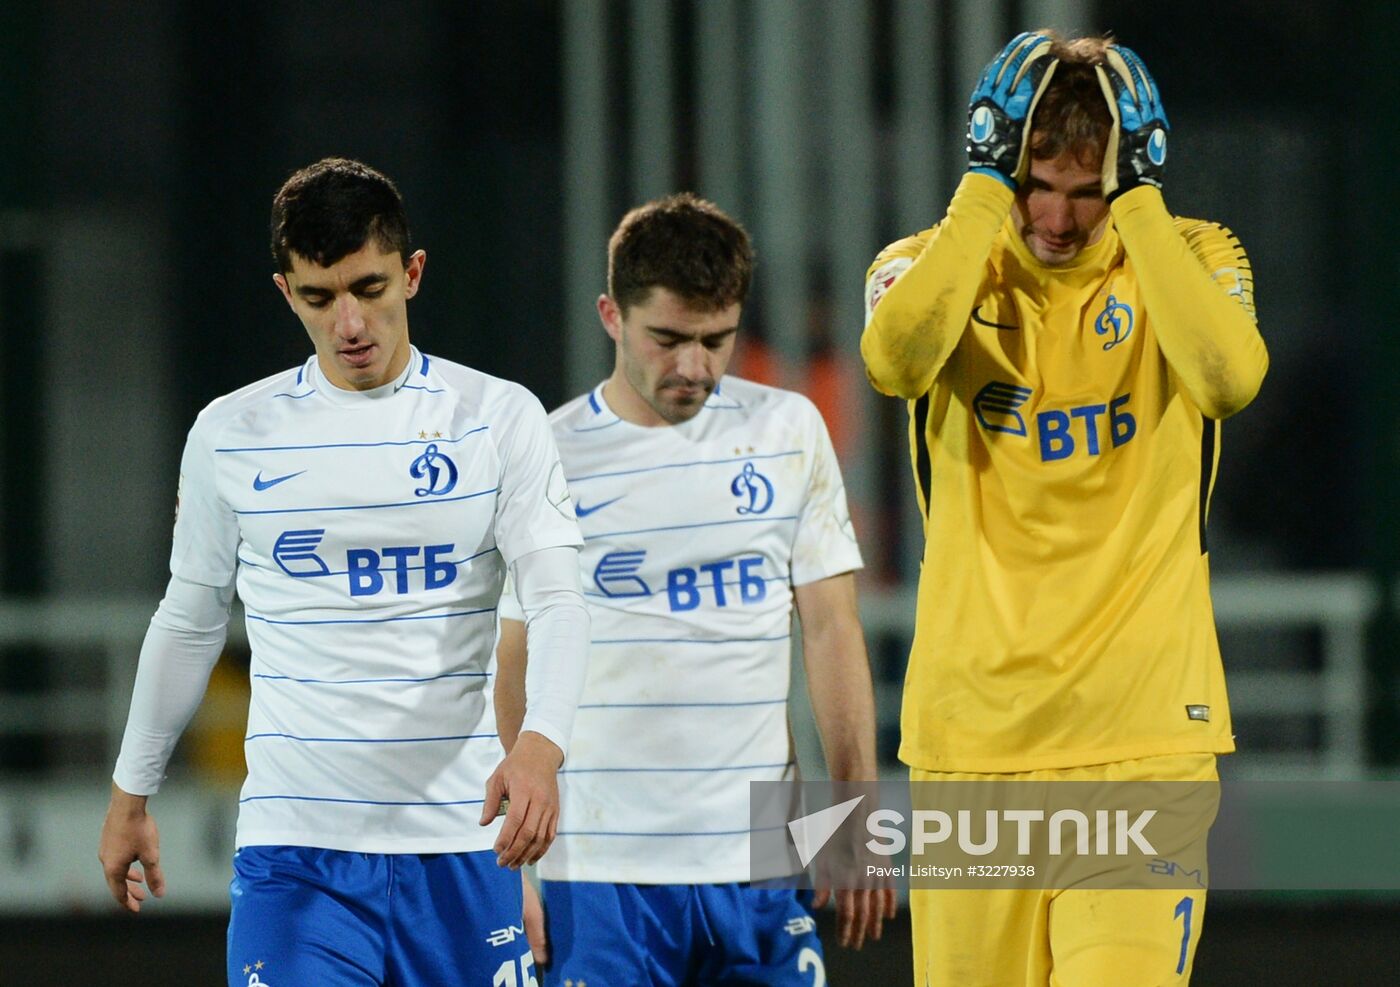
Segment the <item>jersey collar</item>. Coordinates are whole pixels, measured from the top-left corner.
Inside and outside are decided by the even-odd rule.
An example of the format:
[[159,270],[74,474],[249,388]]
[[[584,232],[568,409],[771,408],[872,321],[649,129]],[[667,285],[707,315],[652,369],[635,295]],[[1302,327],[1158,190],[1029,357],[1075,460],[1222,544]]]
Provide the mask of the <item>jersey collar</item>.
[[324,399],[337,406],[360,406],[367,402],[388,399],[398,392],[409,380],[412,375],[426,367],[425,359],[414,346],[410,345],[410,352],[406,367],[395,380],[369,390],[354,390],[340,388],[328,381],[321,372],[315,354],[309,359],[306,371],[306,379]]
[[1054,266],[1046,265],[1032,254],[1017,228],[1013,212],[1004,222],[1002,231],[1009,244],[1009,248],[1023,269],[1037,272],[1041,276],[1062,276],[1074,281],[1090,280],[1106,272],[1116,261],[1121,249],[1121,243],[1111,217],[1105,220],[1105,228],[1098,241],[1086,247],[1070,263]]

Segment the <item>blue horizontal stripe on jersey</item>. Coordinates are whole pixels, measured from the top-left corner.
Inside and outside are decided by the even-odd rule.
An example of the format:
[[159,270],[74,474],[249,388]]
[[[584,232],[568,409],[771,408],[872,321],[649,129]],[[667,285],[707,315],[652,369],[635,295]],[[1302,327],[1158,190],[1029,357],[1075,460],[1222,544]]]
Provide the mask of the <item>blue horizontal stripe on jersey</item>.
[[607,538],[718,526],[779,521],[796,521],[798,516],[760,516],[721,521],[674,525],[642,529],[608,532],[584,536],[585,542]]
[[686,468],[695,466],[714,465],[787,457],[802,454],[803,450],[798,449],[776,453],[741,456],[712,460],[706,460],[667,464],[650,467],[593,474],[565,478],[569,484],[595,479],[652,472],[660,470]]
[[700,708],[741,707],[786,704],[789,700],[785,697],[779,699],[725,702],[683,702],[631,703],[608,703],[580,704],[576,709],[649,708]]
[[707,767],[636,767],[559,769],[558,774],[611,773],[711,773],[793,767],[792,761],[783,763],[759,764]]
[[309,507],[301,508],[254,510],[234,510],[235,515],[262,515],[329,512],[409,507],[456,502],[476,498],[497,492],[498,488],[495,487],[456,497],[444,497],[424,498],[409,502],[397,502],[381,504]]
[[[448,560],[437,565],[461,565],[480,557],[498,551],[497,545],[490,548],[458,560]],[[332,570],[324,573],[311,573],[294,577],[304,579],[314,579],[349,575],[349,570]],[[267,569],[271,572],[270,567],[262,566],[238,556],[237,561],[241,564],[252,568]],[[391,565],[386,567],[382,565],[373,570],[383,573],[393,573],[398,571],[397,566]],[[407,566],[403,571],[418,571],[427,569],[426,563],[422,566]]]
[[[584,590],[583,596],[602,600],[613,599],[624,599],[647,598],[666,594],[666,590],[658,590],[647,593],[628,593],[624,596],[614,596],[604,593]],[[760,577],[762,582],[788,582],[790,578],[790,573],[766,577]],[[722,581],[719,585],[724,588],[733,588],[742,589],[742,582],[739,578],[732,581]],[[704,584],[696,584],[694,588],[699,590],[708,589],[714,589],[716,584],[712,581]],[[395,571],[392,567],[384,571]]]
[[247,796],[239,799],[239,803],[267,800],[286,800],[348,804],[416,807],[446,807],[462,805],[484,805],[484,799],[470,799],[446,801],[411,801],[379,800],[279,794],[273,795]]
[[392,683],[424,683],[453,678],[489,678],[491,673],[481,672],[456,672],[427,677],[393,677],[334,680],[310,678],[299,678],[282,674],[253,673],[253,678],[274,681],[286,681],[302,684],[351,685]]
[[313,390],[300,394],[293,394],[285,392],[279,392],[273,395],[275,397],[283,397],[295,400],[299,400],[311,396],[317,392]]
[[349,624],[441,619],[478,615],[495,612],[495,607],[482,609],[440,614],[412,615],[395,617],[377,618],[296,621],[288,620],[275,620],[250,613],[246,614],[247,619],[275,625],[294,626]]
[[353,743],[376,744],[399,743],[423,743],[486,739],[496,739],[499,735],[495,733],[486,734],[409,738],[347,738],[325,737],[305,737],[281,733],[270,732],[245,736],[245,742],[263,739],[281,739],[309,743]]
[[712,639],[678,638],[641,638],[619,639],[591,639],[589,644],[620,644],[653,643],[706,644],[752,643],[787,641],[792,635],[786,634],[781,636],[748,638],[737,637]]
[[446,389],[435,389],[419,385],[403,384],[398,390],[411,389],[423,391],[427,393],[434,394],[444,393]]
[[454,444],[462,441],[472,435],[488,430],[491,426],[483,425],[468,431],[457,437],[357,443],[340,443],[255,447],[230,447],[213,449],[217,453],[244,453],[278,451],[294,451],[345,448],[367,448],[393,446],[407,446],[437,444]]

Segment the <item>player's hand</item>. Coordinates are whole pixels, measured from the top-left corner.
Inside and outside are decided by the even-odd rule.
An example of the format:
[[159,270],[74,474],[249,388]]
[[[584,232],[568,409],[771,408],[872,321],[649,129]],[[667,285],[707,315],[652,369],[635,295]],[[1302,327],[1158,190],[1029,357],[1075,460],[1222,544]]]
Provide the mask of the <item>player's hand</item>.
[[[165,881],[159,862],[159,834],[154,818],[146,812],[146,796],[131,795],[113,785],[112,796],[101,833],[98,855],[109,890],[118,904],[134,913],[139,913],[148,891],[156,897],[164,897]],[[142,865],[139,870],[133,865],[138,862]]]
[[1110,202],[1123,193],[1144,184],[1162,188],[1165,169],[1169,126],[1158,88],[1139,56],[1126,47],[1112,45],[1107,48],[1105,63],[1094,67],[1114,121],[1103,160],[1102,185],[1105,196]]
[[[867,940],[878,941],[882,938],[884,921],[895,918],[897,907],[897,895],[892,887],[881,888],[837,889],[834,894],[838,923],[838,944],[859,951]],[[814,908],[822,908],[833,896],[830,888],[818,888],[813,903]]]
[[1013,39],[984,70],[971,96],[967,140],[970,170],[995,177],[1015,190],[1029,170],[1030,125],[1034,108],[1053,73],[1057,60],[1048,57],[1052,42],[1049,37],[1024,31]]
[[545,967],[549,961],[549,952],[543,904],[536,889],[529,879],[522,872],[523,911],[523,923],[527,939],[537,967]]
[[553,841],[557,832],[559,799],[556,773],[563,760],[563,751],[544,736],[533,731],[522,731],[509,753],[488,780],[480,825],[487,826],[496,818],[503,804],[507,807],[506,817],[494,846],[498,865],[515,869],[537,862]]

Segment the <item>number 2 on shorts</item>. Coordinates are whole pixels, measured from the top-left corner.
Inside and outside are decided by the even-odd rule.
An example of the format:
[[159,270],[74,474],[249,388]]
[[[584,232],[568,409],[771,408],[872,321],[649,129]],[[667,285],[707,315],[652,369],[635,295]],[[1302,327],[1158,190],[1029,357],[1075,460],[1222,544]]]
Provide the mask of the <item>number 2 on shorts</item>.
[[811,948],[803,948],[798,957],[798,971],[803,972],[812,971],[813,981],[813,987],[826,987],[826,975],[821,955]]

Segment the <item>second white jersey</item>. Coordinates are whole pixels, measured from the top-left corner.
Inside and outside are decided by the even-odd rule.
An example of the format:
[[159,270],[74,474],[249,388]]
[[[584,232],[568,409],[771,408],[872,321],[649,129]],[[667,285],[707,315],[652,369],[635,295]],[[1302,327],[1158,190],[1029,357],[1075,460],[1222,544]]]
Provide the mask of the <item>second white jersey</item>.
[[[560,837],[539,865],[544,879],[630,883],[717,883],[749,880],[749,783],[797,777],[787,716],[794,587],[861,567],[838,466],[824,423],[810,400],[793,393],[727,376],[696,418],[677,426],[646,428],[624,422],[607,407],[601,386],[551,413],[550,420],[585,541],[580,563],[592,627],[588,676],[561,779]],[[522,618],[504,599],[502,616]]]
[[543,408],[523,387],[415,351],[399,379],[371,392],[349,392],[330,385],[311,361],[215,401],[200,415],[186,442],[171,567],[175,576],[220,587],[237,577],[252,649],[252,693],[245,746],[249,773],[240,798],[237,845],[288,844],[367,852],[461,852],[490,848],[498,828],[478,826],[486,778],[503,756],[495,728],[489,684],[495,611],[507,564],[538,549],[580,542]]

